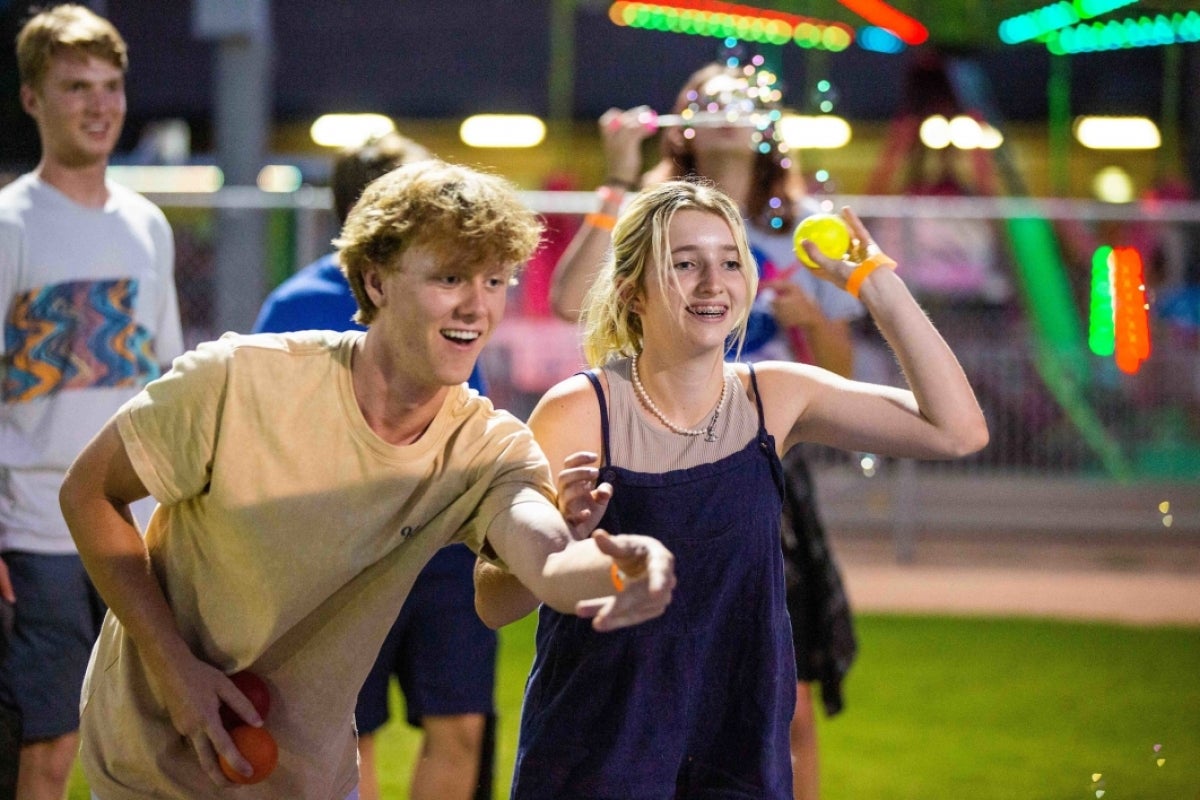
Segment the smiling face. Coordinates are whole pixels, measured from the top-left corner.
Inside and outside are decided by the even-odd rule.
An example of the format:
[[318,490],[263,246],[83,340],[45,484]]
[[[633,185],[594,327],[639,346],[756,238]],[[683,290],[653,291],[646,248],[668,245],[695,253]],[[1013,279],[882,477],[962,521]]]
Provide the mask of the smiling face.
[[512,265],[489,264],[477,265],[465,264],[423,245],[413,245],[400,256],[399,269],[387,271],[371,270],[366,274],[365,287],[378,312],[370,326],[373,335],[385,342],[396,370],[407,378],[410,386],[433,388],[460,384],[467,380],[484,345],[504,315],[509,280],[514,270]]
[[743,263],[737,241],[727,222],[719,215],[706,211],[684,208],[673,214],[668,229],[670,263],[658,265],[647,277],[643,296],[636,303],[642,323],[644,342],[650,346],[669,342],[705,349],[715,347],[724,348],[727,338],[746,313],[749,295],[747,272],[754,269],[753,264]]
[[36,120],[42,143],[44,160],[55,165],[75,169],[104,165],[115,147],[122,128],[126,111],[124,73],[118,66],[92,55],[64,52],[51,58],[45,74],[37,86],[21,85],[22,106]]

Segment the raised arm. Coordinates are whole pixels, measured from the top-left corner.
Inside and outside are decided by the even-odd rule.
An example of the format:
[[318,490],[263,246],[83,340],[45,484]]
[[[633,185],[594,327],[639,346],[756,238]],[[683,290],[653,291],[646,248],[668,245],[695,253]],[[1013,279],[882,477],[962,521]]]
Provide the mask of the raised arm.
[[646,124],[645,115],[649,113],[649,107],[642,106],[626,110],[610,109],[600,117],[599,128],[606,164],[605,182],[598,192],[598,207],[595,213],[588,216],[558,262],[552,276],[549,295],[552,308],[559,317],[571,323],[578,320],[585,296],[595,278],[611,242],[610,230],[620,209],[625,191],[636,188],[640,181],[642,141],[653,134],[653,127]]
[[133,467],[114,420],[109,422],[82,452],[68,471],[60,492],[60,506],[89,577],[138,650],[165,703],[174,727],[191,742],[207,774],[220,786],[232,785],[218,767],[217,752],[247,776],[252,771],[221,724],[218,708],[222,700],[250,724],[262,725],[252,704],[220,670],[196,658],[181,635],[151,565],[149,554],[128,506],[149,493]]
[[930,321],[852,211],[843,211],[856,239],[855,260],[837,261],[826,257],[808,242],[807,252],[821,267],[817,275],[845,288],[848,279],[862,280],[859,296],[895,354],[909,385],[909,390],[846,380],[826,372],[796,365],[772,364],[764,367],[762,390],[768,403],[769,423],[787,431],[784,450],[801,441],[812,441],[843,448],[895,456],[933,459],[961,457],[982,449],[989,442],[986,421],[970,385],[955,355]]

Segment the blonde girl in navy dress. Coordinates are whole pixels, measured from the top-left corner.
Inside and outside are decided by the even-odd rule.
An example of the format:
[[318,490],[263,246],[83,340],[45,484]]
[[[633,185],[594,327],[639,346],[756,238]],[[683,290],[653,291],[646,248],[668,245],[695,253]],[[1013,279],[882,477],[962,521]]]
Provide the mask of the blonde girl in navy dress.
[[[788,734],[796,683],[779,542],[782,483],[780,456],[801,441],[901,457],[944,459],[975,453],[988,442],[986,423],[959,363],[851,210],[842,211],[856,241],[846,261],[831,260],[806,243],[821,278],[859,294],[903,367],[909,389],[852,381],[813,366],[791,362],[725,363],[729,341],[740,343],[758,280],[739,209],[725,194],[705,185],[674,180],[639,193],[614,227],[612,256],[592,287],[585,309],[585,352],[594,371],[570,377],[548,391],[528,421],[552,465],[559,466],[559,506],[581,536],[597,527],[613,533],[637,532],[658,537],[674,552],[677,583],[671,604],[661,617],[623,631],[605,632],[544,607],[540,610],[536,656],[526,691],[512,796],[521,800],[719,798],[787,800],[792,796]],[[510,599],[511,618],[529,609]],[[503,591],[497,584],[476,586],[481,593]]]

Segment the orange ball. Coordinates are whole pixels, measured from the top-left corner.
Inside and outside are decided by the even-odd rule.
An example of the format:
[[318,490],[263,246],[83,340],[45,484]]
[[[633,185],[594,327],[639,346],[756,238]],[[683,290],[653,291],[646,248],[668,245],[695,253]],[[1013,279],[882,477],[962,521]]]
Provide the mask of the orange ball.
[[278,747],[272,735],[264,728],[243,725],[231,729],[229,733],[242,756],[252,765],[253,772],[250,776],[246,776],[237,771],[223,756],[219,756],[219,765],[223,773],[232,781],[239,784],[254,784],[266,779],[276,769],[278,758]]
[[[249,671],[243,671],[231,675],[230,679],[235,685],[250,701],[262,719],[266,719],[270,709],[271,700],[269,688],[262,678]],[[230,730],[246,723],[230,707],[222,703],[220,709],[221,720],[225,729]]]
[[818,265],[812,261],[801,245],[804,239],[811,240],[825,256],[835,259],[843,259],[850,248],[851,240],[849,228],[841,216],[834,214],[813,214],[801,221],[795,230],[793,243],[795,252],[798,258],[811,269],[817,269]]

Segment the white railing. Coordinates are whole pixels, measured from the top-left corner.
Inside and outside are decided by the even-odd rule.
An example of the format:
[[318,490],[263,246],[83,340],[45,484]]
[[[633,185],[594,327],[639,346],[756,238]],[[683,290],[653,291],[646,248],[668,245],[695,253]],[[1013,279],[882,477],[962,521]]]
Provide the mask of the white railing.
[[[837,523],[892,526],[900,539],[921,526],[1001,522],[1019,528],[1046,524],[1090,526],[1128,525],[1133,516],[1150,527],[1163,524],[1144,503],[1159,490],[1198,499],[1172,516],[1179,531],[1200,527],[1200,388],[1200,312],[1186,296],[1188,283],[1200,283],[1200,203],[1110,204],[1069,200],[1014,198],[861,197],[824,197],[829,206],[851,205],[899,262],[918,297],[961,358],[988,416],[993,443],[974,458],[940,464],[881,463],[874,478],[863,476],[857,456],[814,449],[813,458],[827,491],[824,505]],[[1061,310],[1085,336],[1092,250],[1099,243],[1132,243],[1142,250],[1148,272],[1152,353],[1136,374],[1126,375],[1107,359],[1090,354],[1082,342],[1055,351],[1056,366],[1047,364],[1038,324],[1045,308],[1031,309],[1021,250],[1011,242],[1011,223],[1032,218],[1044,222],[1058,251],[1046,264],[1058,272]],[[290,194],[269,194],[248,187],[227,187],[212,195],[150,195],[168,213],[176,230],[181,300],[191,343],[213,336],[213,309],[220,293],[244,291],[242,283],[224,286],[214,265],[221,229],[213,209],[271,213],[273,220],[259,264],[274,264],[274,279],[326,252],[335,233],[327,189],[309,188]],[[482,359],[495,402],[523,416],[547,387],[581,366],[576,327],[548,317],[521,313],[530,306],[522,292],[539,282],[531,275],[514,292],[508,316]],[[532,209],[574,224],[597,203],[589,192],[526,192],[523,196]],[[868,322],[857,329],[859,376],[874,380],[899,381],[895,366]],[[1029,484],[1054,488],[1064,499],[1056,510],[1052,492],[1037,492],[1040,504],[1021,502]],[[1182,299],[1173,318],[1161,317],[1167,298]],[[980,501],[978,491],[994,486],[994,501]],[[1137,506],[1130,514],[1120,510],[1122,501]],[[869,491],[875,505],[856,500]],[[1107,496],[1117,507],[1097,502]]]

